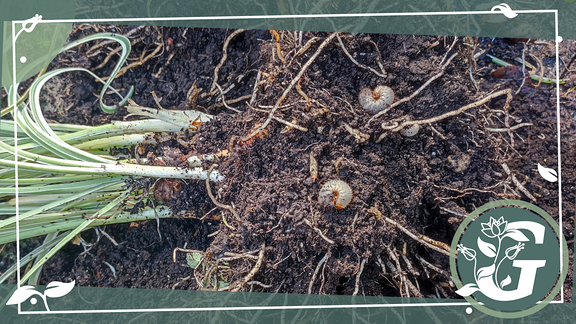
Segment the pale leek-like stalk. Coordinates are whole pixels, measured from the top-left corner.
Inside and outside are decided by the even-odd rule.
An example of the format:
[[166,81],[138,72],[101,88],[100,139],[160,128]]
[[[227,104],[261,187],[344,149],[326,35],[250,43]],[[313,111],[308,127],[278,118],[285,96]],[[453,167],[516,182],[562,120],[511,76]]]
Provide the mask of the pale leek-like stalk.
[[[20,240],[49,234],[42,245],[21,259],[21,267],[37,258],[33,266],[21,279],[21,285],[38,274],[43,264],[63,246],[81,232],[91,227],[126,222],[171,217],[173,213],[166,206],[146,207],[133,214],[122,208],[136,204],[135,195],[141,190],[131,178],[172,178],[205,180],[208,175],[193,158],[190,162],[191,167],[186,168],[166,166],[143,165],[116,161],[105,153],[108,148],[136,145],[155,132],[176,132],[185,129],[195,130],[197,124],[209,121],[213,116],[193,111],[170,111],[141,107],[129,107],[132,114],[144,116],[152,119],[133,121],[118,121],[97,127],[48,123],[43,115],[40,103],[41,88],[53,77],[66,72],[85,72],[104,84],[99,97],[100,106],[106,112],[111,112],[126,103],[133,93],[133,86],[124,97],[110,85],[130,53],[130,41],[124,36],[113,34],[97,34],[65,45],[63,51],[92,40],[104,39],[116,41],[122,46],[120,58],[108,80],[104,81],[89,70],[78,68],[65,68],[47,72],[37,77],[24,97],[14,96],[12,87],[8,89],[8,103],[12,108],[3,110],[2,114],[11,113],[14,120],[1,120],[0,128],[0,244],[13,242],[17,239],[16,228],[18,224]],[[104,93],[110,89],[121,99],[117,105],[111,106],[104,103]],[[0,277],[0,284],[16,271],[15,264]],[[211,181],[219,181],[223,178],[216,170],[209,175]],[[15,215],[17,202],[19,206],[19,215]],[[210,154],[201,158],[210,160]],[[18,170],[16,179],[16,165]]]

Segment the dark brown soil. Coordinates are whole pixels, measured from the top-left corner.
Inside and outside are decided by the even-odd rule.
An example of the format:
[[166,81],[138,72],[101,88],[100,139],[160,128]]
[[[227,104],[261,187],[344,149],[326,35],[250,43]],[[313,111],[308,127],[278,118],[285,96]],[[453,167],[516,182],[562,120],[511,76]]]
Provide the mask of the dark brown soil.
[[[226,60],[218,72],[218,84],[226,91],[225,100],[247,97],[229,105],[242,112],[236,113],[222,106],[218,91],[209,96],[215,68],[223,57],[223,45],[232,30],[149,27],[132,33],[134,61],[153,52],[159,42],[163,47],[157,55],[114,81],[116,89],[137,88],[133,100],[142,106],[157,108],[152,90],[164,108],[195,109],[215,115],[216,119],[201,126],[199,132],[185,137],[187,142],[168,140],[157,146],[144,147],[157,156],[168,153],[170,147],[179,149],[179,153],[214,153],[234,147],[232,155],[216,163],[225,180],[211,185],[218,202],[233,206],[241,222],[228,210],[215,207],[208,196],[204,182],[175,183],[157,182],[158,196],[174,198],[169,204],[173,210],[194,217],[160,221],[160,241],[155,222],[117,225],[104,229],[119,243],[117,247],[104,237],[88,254],[78,257],[83,248],[69,245],[46,265],[43,282],[75,279],[80,286],[153,288],[200,289],[182,252],[174,263],[171,257],[175,247],[207,251],[212,263],[227,252],[244,253],[266,247],[262,265],[252,279],[263,284],[246,284],[242,290],[297,293],[352,294],[379,296],[457,297],[449,275],[449,258],[406,235],[384,218],[394,220],[416,235],[424,235],[448,247],[463,217],[485,203],[504,198],[531,201],[557,219],[560,211],[558,184],[545,181],[537,172],[537,163],[557,170],[556,87],[512,76],[495,78],[490,74],[498,67],[485,55],[473,56],[482,51],[510,62],[523,55],[536,67],[541,59],[547,77],[554,76],[554,43],[544,40],[526,45],[524,40],[459,38],[452,50],[453,37],[436,36],[341,34],[343,45],[360,64],[388,74],[384,78],[355,64],[343,51],[336,38],[321,51],[300,80],[302,95],[293,88],[282,102],[277,117],[306,128],[306,133],[273,120],[263,132],[249,141],[238,140],[265,122],[269,111],[329,33],[279,32],[283,63],[277,54],[275,37],[268,31],[251,30],[240,33],[228,43]],[[562,41],[560,48],[560,73],[566,84],[560,87],[562,146],[562,205],[563,229],[570,246],[571,261],[574,232],[576,102],[575,41]],[[101,113],[95,99],[100,87],[88,75],[74,74],[66,82],[70,95],[63,100],[76,105],[66,112],[46,112],[47,117],[56,121],[95,124],[121,119],[126,113],[120,109],[114,116]],[[357,99],[360,89],[383,84],[394,89],[396,101],[409,96],[440,71],[440,65],[457,52],[445,73],[412,99],[369,124],[372,114],[362,109]],[[414,120],[428,119],[473,103],[496,91],[511,88],[513,95],[508,111],[503,111],[506,96],[500,96],[478,107],[420,128],[419,134],[409,138],[393,131],[377,144],[383,121],[408,115]],[[318,206],[318,189],[332,178],[346,181],[353,190],[353,200],[344,210]],[[102,62],[109,51],[87,58],[84,54],[93,43],[61,56],[55,66],[81,65],[92,69]],[[229,262],[230,270],[217,270],[221,280],[234,284],[242,280],[256,264],[255,258],[246,257]],[[74,30],[71,39],[104,30],[125,34],[135,27],[78,25]],[[317,180],[310,178],[311,153],[319,163]],[[572,271],[564,287],[566,300],[572,300]],[[346,125],[370,137],[361,143],[347,130]],[[107,75],[118,57],[114,56],[98,74]],[[506,128],[507,119],[510,126],[531,123],[508,132],[488,130]],[[306,52],[296,54],[312,37],[319,37]],[[200,94],[191,101],[187,95],[195,82]],[[516,185],[503,166],[507,165],[526,191]],[[253,98],[257,73],[261,82]],[[84,238],[94,240],[92,230]],[[213,219],[197,220],[206,214]],[[224,217],[230,226],[218,220]]]

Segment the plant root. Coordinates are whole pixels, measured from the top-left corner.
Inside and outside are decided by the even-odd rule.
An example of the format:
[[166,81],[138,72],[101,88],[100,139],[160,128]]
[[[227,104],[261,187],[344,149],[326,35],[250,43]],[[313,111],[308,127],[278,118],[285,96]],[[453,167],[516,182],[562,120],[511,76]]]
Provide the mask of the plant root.
[[244,222],[242,220],[232,206],[223,204],[218,202],[213,195],[211,191],[210,182],[209,184],[210,175],[214,168],[217,167],[217,164],[213,164],[209,170],[208,175],[206,179],[206,189],[209,196],[214,204],[219,207],[225,209],[230,210],[238,222],[241,224]]
[[[124,74],[129,70],[138,66],[142,65],[152,58],[155,57],[158,52],[162,49],[164,45],[162,43],[158,43],[156,48],[149,55],[145,57],[141,57],[138,61],[132,63],[122,68],[115,77],[116,79]],[[102,81],[107,81],[109,77],[102,77]],[[144,51],[143,54],[145,53]]]
[[274,37],[276,42],[276,50],[279,58],[282,63],[284,64],[285,60],[281,52],[280,37],[280,35],[274,30],[270,30],[270,31]]
[[230,291],[236,292],[240,290],[243,286],[251,280],[258,271],[260,268],[263,262],[265,249],[265,243],[262,243],[260,252],[259,253],[257,261],[254,267],[253,268],[240,283],[237,284],[235,288],[230,289]]
[[512,131],[518,129],[522,127],[530,126],[534,126],[533,125],[532,123],[521,123],[508,128],[486,128],[486,130],[493,132],[508,132],[509,130]]
[[355,287],[355,289],[352,295],[355,296],[357,295],[359,291],[359,287],[360,279],[362,273],[364,269],[364,266],[367,260],[367,258],[363,258],[360,263],[359,270],[356,276]]
[[319,228],[313,226],[311,222],[309,220],[305,219],[304,218],[304,222],[309,226],[315,231],[317,232],[319,236],[323,238],[324,240],[330,244],[335,244],[335,241],[334,241],[330,239],[326,236],[322,232]]
[[218,82],[218,72],[225,62],[227,58],[227,50],[229,42],[236,36],[240,33],[246,31],[246,29],[240,29],[236,30],[227,37],[224,43],[223,48],[223,55],[218,65],[215,67],[214,74],[213,82],[210,89],[211,92],[215,90],[217,82]]
[[[308,131],[308,129],[304,127],[298,125],[284,120],[278,117],[274,116],[273,115],[273,119],[279,122],[288,126],[289,127],[297,129],[301,131],[306,132]],[[247,106],[251,109],[255,111],[260,112],[268,113],[268,111],[252,107],[248,102],[246,102]]]
[[325,255],[319,262],[314,272],[309,284],[308,290],[308,294],[312,294],[312,289],[315,281],[322,265],[326,260],[330,257],[331,253],[329,250]]
[[383,215],[374,207],[372,207],[367,211],[376,215],[380,215],[381,218],[387,222],[395,226],[407,235],[418,242],[436,251],[445,255],[450,256],[450,248],[446,249],[446,246],[439,247],[429,242],[437,242],[433,240],[428,237],[421,234],[416,235],[411,232],[395,221]]
[[343,51],[346,55],[354,64],[363,69],[369,70],[370,71],[379,76],[380,77],[385,78],[388,76],[384,73],[381,73],[374,69],[370,67],[364,65],[356,61],[346,49],[338,33],[336,33],[338,38],[339,44]]
[[337,33],[333,33],[328,37],[327,37],[308,61],[304,65],[301,69],[299,73],[294,77],[289,85],[278,100],[272,109],[270,110],[269,115],[265,122],[256,129],[241,139],[243,142],[247,141],[259,133],[266,128],[273,118],[275,113],[278,109],[280,105],[287,95],[292,89],[315,59],[316,59],[322,50],[331,42],[334,37],[336,37]]
[[[448,112],[438,116],[423,120],[406,120],[398,125],[396,121],[396,120],[384,122],[382,126],[385,129],[390,129],[391,132],[397,132],[404,128],[408,126],[415,125],[420,125],[432,123],[451,117],[458,115],[472,108],[478,107],[484,104],[494,98],[504,95],[506,95],[506,101],[504,106],[504,110],[507,110],[512,99],[512,93],[510,89],[505,89],[493,93],[487,96],[482,99],[475,102],[467,105],[455,110]],[[396,123],[391,126],[386,124],[392,122],[396,122]],[[511,127],[507,127],[508,131]]]
[[225,100],[224,93],[221,87],[221,86],[216,83],[213,83],[213,85],[217,87],[221,94],[222,103],[226,108],[231,110],[237,113],[240,113],[241,111],[237,109],[233,108],[229,106],[228,105]]
[[369,139],[371,137],[368,135],[363,133],[358,130],[353,128],[347,124],[345,123],[344,122],[344,126],[347,131],[353,136],[358,143],[362,143]]
[[505,163],[502,163],[501,165],[505,172],[511,177],[512,181],[516,187],[530,199],[535,202],[536,198],[520,183],[516,177]]

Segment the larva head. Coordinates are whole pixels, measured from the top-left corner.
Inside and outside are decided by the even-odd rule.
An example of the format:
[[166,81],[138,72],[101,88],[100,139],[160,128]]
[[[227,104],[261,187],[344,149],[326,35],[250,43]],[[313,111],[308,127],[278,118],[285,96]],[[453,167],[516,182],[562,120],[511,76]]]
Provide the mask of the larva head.
[[323,188],[320,189],[318,201],[320,205],[327,206],[332,206],[338,209],[342,209],[346,207],[350,202],[352,198],[352,190],[348,184],[341,180],[330,180],[321,187]]
[[374,89],[373,94],[373,98],[376,100],[381,100],[386,106],[391,105],[394,99],[394,94],[393,90],[389,87],[381,85],[379,85]]

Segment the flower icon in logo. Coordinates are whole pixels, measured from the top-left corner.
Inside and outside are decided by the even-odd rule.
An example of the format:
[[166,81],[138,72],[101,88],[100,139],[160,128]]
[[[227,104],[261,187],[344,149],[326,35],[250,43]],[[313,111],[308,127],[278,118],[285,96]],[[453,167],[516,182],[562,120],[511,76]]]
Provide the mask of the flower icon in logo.
[[476,251],[473,249],[465,247],[463,244],[458,244],[457,249],[468,261],[471,261],[475,259],[476,257]]
[[482,227],[482,233],[483,233],[490,238],[493,238],[498,237],[506,232],[506,230],[508,227],[508,221],[505,221],[503,216],[496,220],[492,217],[490,217],[490,221],[487,223],[481,223]]
[[506,220],[505,222],[503,217],[501,217],[497,220],[496,220],[492,217],[490,217],[490,221],[487,223],[481,223],[482,229],[482,231],[487,237],[492,238],[498,237],[504,233],[505,233],[507,229],[508,223]]
[[513,246],[506,249],[505,252],[506,257],[510,260],[514,260],[518,254],[522,249],[524,249],[525,244],[523,243],[518,243],[518,244]]

